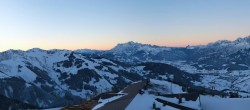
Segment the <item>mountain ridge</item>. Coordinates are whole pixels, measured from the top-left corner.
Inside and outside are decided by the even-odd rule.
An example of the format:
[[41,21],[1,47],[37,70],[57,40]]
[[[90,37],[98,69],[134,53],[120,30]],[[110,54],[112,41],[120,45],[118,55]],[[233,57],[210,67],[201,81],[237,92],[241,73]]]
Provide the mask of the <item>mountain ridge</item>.
[[38,47],[25,50],[17,49],[11,49],[3,51],[2,52],[14,50],[17,51],[27,51],[35,49],[36,51],[36,49],[39,50],[51,51],[56,50],[60,50],[75,51],[81,50],[96,51],[106,51],[111,50],[117,46],[119,45],[130,44],[139,44],[153,46],[160,47],[175,48],[185,48],[189,46],[190,47],[196,47],[209,46],[207,45],[223,41],[232,42],[246,40],[250,43],[250,36],[245,36],[247,37],[239,37],[232,41],[230,40],[218,40],[214,42],[211,42],[207,44],[201,45],[189,45],[181,47],[169,46],[160,46],[155,44],[151,44],[141,43],[133,41],[129,41],[124,43],[118,43],[117,45],[110,49],[106,50],[90,49],[77,49],[73,50],[65,49],[46,49],[38,48]]
[[[20,101],[43,108],[63,106],[69,103],[79,103],[83,100],[86,100],[102,92],[106,92],[110,91],[119,90],[128,84],[145,78],[149,78],[165,80],[170,80],[170,75],[174,75],[175,83],[185,86],[195,87],[200,86],[209,90],[210,84],[216,82],[218,91],[225,91],[231,89],[230,83],[236,83],[234,88],[241,88],[241,91],[247,92],[250,87],[248,78],[250,79],[249,71],[250,63],[250,48],[246,45],[250,45],[249,41],[250,37],[240,38],[234,41],[220,41],[204,46],[199,46],[195,47],[191,46],[179,48],[175,48],[158,46],[133,42],[123,44],[119,44],[111,50],[104,51],[92,50],[69,50],[59,49],[45,50],[37,48],[30,49],[26,51],[18,50],[11,50],[0,52],[0,85],[2,88],[0,94],[8,98]],[[233,82],[229,77],[234,77],[239,80]],[[218,83],[222,80],[226,83],[224,84]],[[210,81],[211,77],[215,80]]]

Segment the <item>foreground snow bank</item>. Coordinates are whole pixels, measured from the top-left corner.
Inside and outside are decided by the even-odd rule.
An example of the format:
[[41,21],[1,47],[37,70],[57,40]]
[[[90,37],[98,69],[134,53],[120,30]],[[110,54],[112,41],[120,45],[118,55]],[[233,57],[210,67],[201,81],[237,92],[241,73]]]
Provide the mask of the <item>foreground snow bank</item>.
[[250,108],[250,98],[223,98],[217,97],[205,96],[201,96],[201,100],[203,109],[206,110],[249,110]]
[[153,105],[154,101],[156,103],[156,107],[161,108],[161,110],[179,110],[172,107],[167,106],[163,106],[163,104],[159,103],[156,101],[155,100],[156,96],[149,94],[147,92],[142,95],[138,94],[137,94],[135,98],[133,100],[128,106],[125,110],[152,110]]

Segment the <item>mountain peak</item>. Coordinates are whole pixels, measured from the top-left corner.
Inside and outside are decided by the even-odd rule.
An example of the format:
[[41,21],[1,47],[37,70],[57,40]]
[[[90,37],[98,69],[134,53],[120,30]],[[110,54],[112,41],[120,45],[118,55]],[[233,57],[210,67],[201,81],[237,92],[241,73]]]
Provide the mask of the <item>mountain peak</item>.
[[115,50],[120,49],[118,50],[122,49],[133,48],[144,45],[144,44],[139,43],[132,41],[130,41],[126,43],[121,43],[117,44],[113,49],[110,50]]
[[137,43],[139,42],[130,41],[125,43],[120,43],[116,46],[126,45],[130,46],[135,45],[144,45],[146,44]]
[[38,48],[33,48],[26,51],[30,51],[35,52],[38,51],[45,51],[45,50]]
[[250,34],[249,36],[242,38],[241,37],[236,39],[235,42],[246,42],[250,43]]
[[215,47],[221,46],[225,47],[226,46],[236,46],[236,47],[240,45],[242,48],[242,46],[245,47],[250,47],[247,45],[250,45],[250,36],[245,37],[241,38],[242,37],[235,39],[237,40],[232,41],[226,40],[221,40],[207,44],[209,45],[206,45],[211,47],[212,46],[217,46]]
[[126,43],[123,44],[127,44],[134,45],[136,44],[139,45],[137,44],[142,45],[144,44],[140,43],[134,41],[130,41]]

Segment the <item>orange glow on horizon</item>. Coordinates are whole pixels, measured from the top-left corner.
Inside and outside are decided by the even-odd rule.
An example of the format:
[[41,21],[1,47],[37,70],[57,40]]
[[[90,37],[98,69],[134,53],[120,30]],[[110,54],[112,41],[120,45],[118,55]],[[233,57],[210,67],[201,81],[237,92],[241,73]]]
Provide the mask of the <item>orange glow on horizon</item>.
[[[128,40],[124,42],[119,42],[127,39],[122,39],[118,42],[110,41],[105,41],[101,42],[101,41],[94,43],[89,42],[87,43],[81,43],[81,41],[76,42],[74,41],[66,41],[68,40],[59,41],[56,43],[49,42],[45,40],[38,41],[34,42],[28,41],[22,42],[14,41],[10,44],[5,44],[8,46],[1,46],[1,43],[0,46],[0,51],[5,51],[11,49],[19,50],[18,49],[24,50],[28,50],[34,48],[40,48],[45,50],[56,49],[63,49],[72,50],[83,49],[102,50],[109,50],[116,46],[119,43],[125,43],[132,40]],[[214,37],[210,38],[208,37],[200,38],[202,37],[192,39],[188,38],[167,38],[169,37],[156,38],[136,40],[133,41],[144,44],[148,44],[160,46],[173,47],[185,47],[189,45],[190,46],[202,45],[206,45],[209,43],[215,42],[219,40],[228,40],[233,41],[238,39],[232,36],[223,36],[221,37]],[[44,42],[46,42],[48,43],[44,45]],[[227,39],[222,39],[225,38]],[[154,39],[156,40],[151,40]]]

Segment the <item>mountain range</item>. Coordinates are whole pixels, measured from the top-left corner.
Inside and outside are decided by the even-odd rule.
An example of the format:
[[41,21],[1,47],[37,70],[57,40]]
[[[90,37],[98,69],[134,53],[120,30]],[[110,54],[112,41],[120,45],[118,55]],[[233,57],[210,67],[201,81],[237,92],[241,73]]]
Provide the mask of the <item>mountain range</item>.
[[[9,50],[0,53],[0,95],[6,98],[6,100],[15,100],[12,105],[20,104],[21,105],[28,105],[39,108],[45,108],[58,107],[72,104],[76,104],[89,99],[103,92],[114,91],[119,91],[128,84],[146,78],[166,80],[173,80],[173,82],[184,87],[197,88],[201,87],[210,90],[212,85],[219,92],[224,92],[233,89],[246,93],[250,93],[250,76],[249,72],[250,62],[250,37],[240,38],[234,41],[223,40],[201,46],[173,47],[168,47],[145,44],[134,42],[119,44],[110,50],[103,51],[97,50],[81,49],[73,51],[69,50],[43,50],[38,48],[34,48],[26,51],[18,50]],[[17,106],[9,106],[13,108]],[[173,79],[170,78],[173,74]]]
[[76,50],[77,52],[82,53],[86,55],[96,56],[97,55],[105,58],[119,61],[132,64],[136,63],[145,62],[171,62],[182,61],[199,69],[213,70],[220,70],[224,69],[229,71],[238,70],[248,70],[250,65],[250,36],[243,38],[239,38],[234,41],[222,40],[216,42],[210,43],[207,45],[198,46],[176,47],[168,47],[152,45],[147,44],[143,44],[131,41],[123,44],[119,44],[110,50],[105,51],[89,50]]

